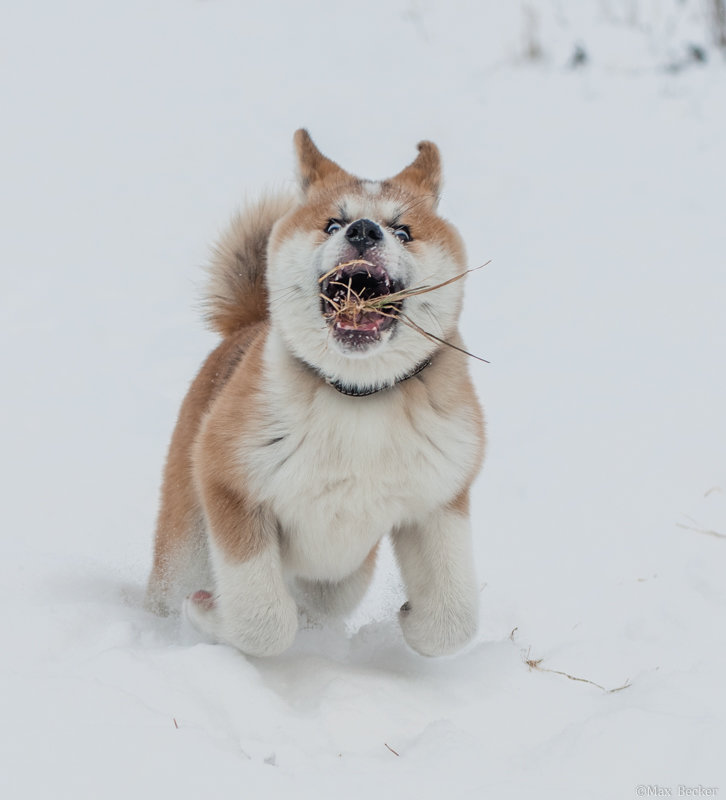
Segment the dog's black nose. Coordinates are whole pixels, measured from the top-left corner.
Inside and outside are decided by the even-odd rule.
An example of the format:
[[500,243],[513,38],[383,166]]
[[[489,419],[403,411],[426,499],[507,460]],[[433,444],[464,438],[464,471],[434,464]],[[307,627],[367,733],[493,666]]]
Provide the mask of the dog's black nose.
[[367,249],[374,246],[383,239],[383,232],[379,225],[369,219],[364,218],[356,221],[351,224],[346,232],[345,236],[350,243],[357,248],[360,255]]

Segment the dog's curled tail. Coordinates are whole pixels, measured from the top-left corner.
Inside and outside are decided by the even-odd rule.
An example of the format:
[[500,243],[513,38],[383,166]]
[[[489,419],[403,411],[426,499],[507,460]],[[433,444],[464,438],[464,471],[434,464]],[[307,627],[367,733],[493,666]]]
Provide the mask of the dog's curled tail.
[[203,303],[205,318],[210,326],[225,337],[232,335],[243,327],[262,320],[268,317],[267,291],[265,278],[268,240],[274,223],[290,210],[296,203],[294,196],[286,194],[270,194],[245,208],[235,216],[214,248],[209,269],[209,279]]

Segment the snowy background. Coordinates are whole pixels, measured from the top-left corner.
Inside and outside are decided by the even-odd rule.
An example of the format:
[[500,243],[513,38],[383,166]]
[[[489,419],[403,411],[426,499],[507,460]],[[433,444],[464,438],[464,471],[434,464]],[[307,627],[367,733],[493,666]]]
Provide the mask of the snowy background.
[[[0,670],[0,791],[5,798],[284,797],[630,798],[640,785],[726,787],[726,623],[726,441],[724,191],[726,184],[726,35],[707,0],[530,0],[369,0],[364,5],[317,0],[260,3],[186,0],[0,3],[2,423],[3,511],[0,576],[5,592]],[[267,186],[288,186],[293,178],[292,132],[307,125],[322,150],[353,172],[375,179],[393,174],[414,157],[416,141],[429,137],[441,145],[447,176],[442,211],[461,228],[472,265],[493,261],[469,279],[463,327],[468,347],[493,362],[470,364],[488,418],[489,452],[472,504],[483,623],[475,645],[455,659],[427,660],[407,651],[394,618],[404,593],[388,552],[364,606],[345,627],[302,630],[292,652],[266,662],[201,642],[177,623],[152,617],[139,607],[149,562],[162,464],[180,400],[214,338],[200,323],[198,291],[209,247],[235,208]]]

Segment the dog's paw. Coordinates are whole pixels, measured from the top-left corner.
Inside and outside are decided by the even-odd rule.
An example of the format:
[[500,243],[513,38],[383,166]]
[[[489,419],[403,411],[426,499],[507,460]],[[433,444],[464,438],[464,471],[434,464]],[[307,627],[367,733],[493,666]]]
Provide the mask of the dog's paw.
[[453,610],[442,607],[431,609],[413,606],[406,601],[399,612],[399,621],[407,644],[421,655],[434,657],[448,655],[458,652],[472,639],[477,630],[477,614],[475,608]]
[[209,591],[200,590],[187,597],[184,602],[183,609],[186,617],[194,627],[202,633],[219,642],[232,645],[247,655],[258,656],[269,656],[278,655],[291,646],[297,632],[298,626],[297,606],[291,599],[255,612],[249,609],[225,608],[222,597],[215,598]]
[[214,597],[209,591],[200,590],[184,598],[182,606],[183,616],[201,633],[214,640],[220,640],[221,622]]

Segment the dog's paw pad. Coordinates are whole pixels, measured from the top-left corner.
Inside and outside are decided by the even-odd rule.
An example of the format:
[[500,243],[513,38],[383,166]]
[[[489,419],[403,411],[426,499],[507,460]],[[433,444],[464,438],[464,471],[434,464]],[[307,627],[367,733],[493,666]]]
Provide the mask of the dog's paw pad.
[[188,597],[190,601],[205,611],[209,611],[215,608],[215,600],[212,594],[205,590],[198,590]]
[[199,590],[187,596],[183,602],[182,611],[185,618],[196,630],[209,637],[216,640],[219,626],[219,609],[212,593],[204,590]]

